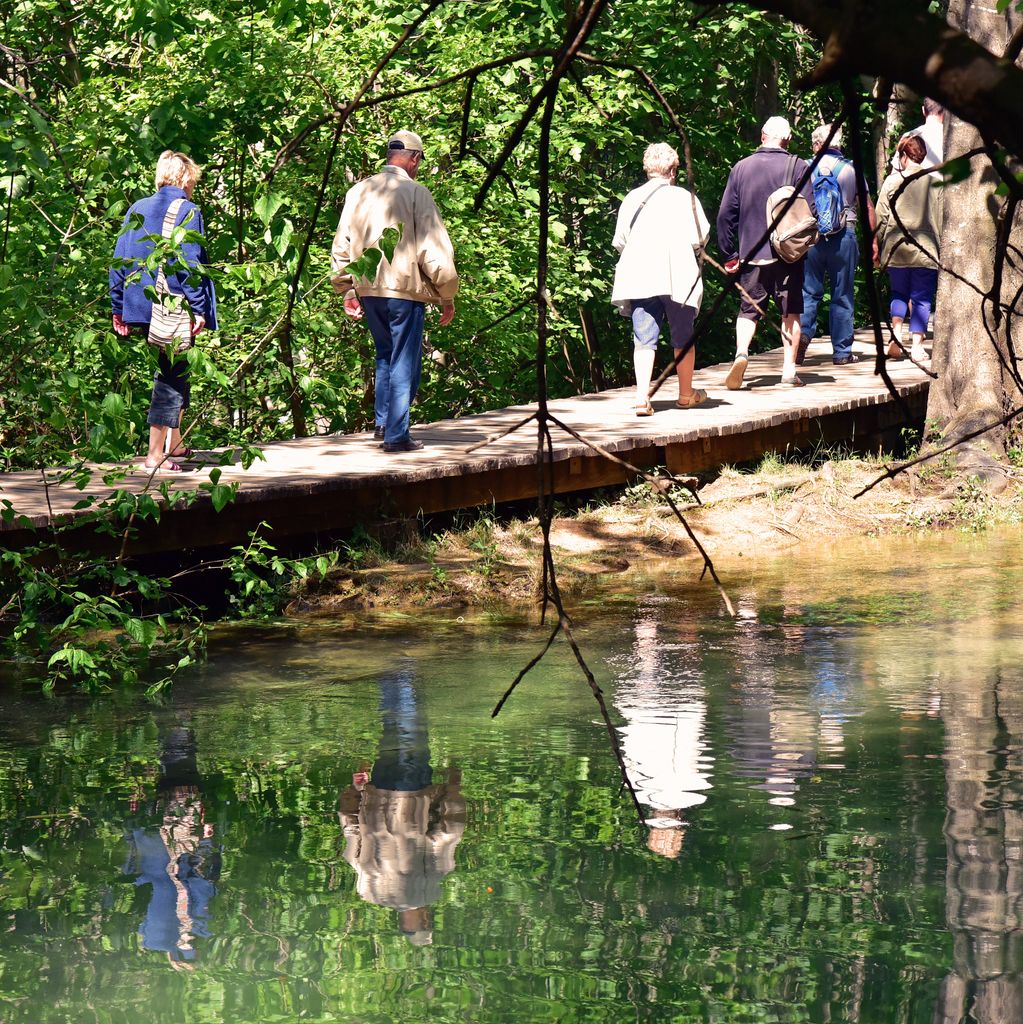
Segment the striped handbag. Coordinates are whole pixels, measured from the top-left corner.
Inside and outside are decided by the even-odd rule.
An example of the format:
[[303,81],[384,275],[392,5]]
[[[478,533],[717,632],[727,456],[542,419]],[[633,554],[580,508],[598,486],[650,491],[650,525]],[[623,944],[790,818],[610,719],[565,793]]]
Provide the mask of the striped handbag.
[[[170,291],[162,264],[154,281],[157,297],[152,306],[152,312],[147,340],[149,344],[175,355],[192,347],[193,343],[192,324],[193,318],[186,298]],[[178,198],[173,201],[168,208],[163,221],[162,234],[165,239],[170,237],[184,198]]]

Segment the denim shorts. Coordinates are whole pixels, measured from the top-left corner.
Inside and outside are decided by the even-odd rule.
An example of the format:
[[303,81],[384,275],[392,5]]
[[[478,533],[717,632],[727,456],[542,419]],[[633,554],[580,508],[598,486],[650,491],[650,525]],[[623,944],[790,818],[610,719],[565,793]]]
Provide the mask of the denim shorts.
[[159,370],[155,376],[149,413],[147,419],[148,425],[177,428],[180,424],[182,411],[188,407],[190,400],[190,388],[188,362],[183,358],[173,364],[164,352],[159,351]]
[[655,350],[663,323],[667,319],[673,348],[683,349],[693,337],[696,311],[695,307],[681,304],[673,300],[667,295],[635,300],[631,300],[631,316],[635,349]]

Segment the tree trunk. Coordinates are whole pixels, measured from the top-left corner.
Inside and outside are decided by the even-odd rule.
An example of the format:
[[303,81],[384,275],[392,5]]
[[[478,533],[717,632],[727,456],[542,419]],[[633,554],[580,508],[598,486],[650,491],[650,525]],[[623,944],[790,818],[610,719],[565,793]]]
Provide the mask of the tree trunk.
[[[933,1024],[959,1024],[966,1019],[977,1024],[1006,1024],[1023,1020],[1023,873],[1020,869],[1020,856],[1023,851],[1023,817],[1012,781],[1023,765],[1019,747],[1011,740],[1023,731],[1023,698],[1014,682],[1013,667],[996,661],[978,683],[976,671],[976,647],[974,631],[960,643],[953,637],[939,675],[942,715],[945,725],[945,768],[947,811],[944,829],[947,853],[946,884],[946,920],[953,939],[953,967],[941,986],[932,1018]],[[993,637],[983,637],[994,646]]]
[[[927,418],[941,428],[945,440],[956,440],[1002,419],[1006,412],[1019,406],[1023,399],[1010,355],[1009,328],[1014,320],[999,313],[1000,304],[1012,305],[1019,287],[1019,269],[1016,261],[1004,260],[997,297],[994,293],[999,229],[1007,213],[1015,209],[994,193],[1000,180],[987,155],[972,159],[968,178],[943,188],[944,218],[941,241],[942,270],[937,293],[933,369],[938,379],[931,384]],[[995,53],[1002,53],[1010,37],[1011,21],[988,6],[969,0],[954,0],[949,6],[949,22]],[[1006,429],[997,428],[984,434],[960,452],[960,466],[992,482],[1000,480],[992,462],[1005,454]],[[946,114],[945,159],[949,160],[984,145],[978,130],[951,114]],[[1013,244],[1021,244],[1020,219],[1015,215],[1011,231]]]
[[[874,141],[876,179],[879,186],[886,178],[890,168],[890,161],[896,144],[905,125],[908,106],[916,102],[913,93],[902,84],[896,83],[893,87],[883,118],[875,130]],[[909,128],[915,127],[915,121]]]

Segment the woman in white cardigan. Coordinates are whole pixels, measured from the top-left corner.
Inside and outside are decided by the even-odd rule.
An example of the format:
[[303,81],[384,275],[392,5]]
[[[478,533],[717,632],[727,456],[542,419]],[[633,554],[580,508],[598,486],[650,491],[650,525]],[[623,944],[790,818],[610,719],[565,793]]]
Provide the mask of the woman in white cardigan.
[[697,196],[675,183],[679,160],[676,150],[663,142],[647,146],[642,163],[649,180],[626,196],[619,211],[613,244],[620,254],[611,299],[623,315],[631,317],[634,341],[634,361],[637,385],[635,410],[637,416],[653,415],[648,392],[661,328],[667,319],[676,359],[685,352],[677,366],[680,408],[692,408],[706,400],[707,392],[691,387],[696,352],[691,343],[696,314],[702,299],[702,277],[697,255],[709,238],[709,225]]

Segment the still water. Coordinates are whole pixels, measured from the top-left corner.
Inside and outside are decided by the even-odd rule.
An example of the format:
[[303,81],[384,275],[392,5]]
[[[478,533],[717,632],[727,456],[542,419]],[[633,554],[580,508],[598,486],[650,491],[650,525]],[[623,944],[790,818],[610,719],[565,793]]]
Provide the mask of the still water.
[[612,578],[576,606],[579,640],[606,694],[644,813],[639,821],[619,777],[596,706],[567,649],[557,644],[494,720],[489,710],[546,635],[531,621],[445,613],[223,632],[205,665],[161,706],[126,699],[42,701],[6,682],[0,741],[0,1022],[446,1022],[595,1021],[1019,1024],[1023,1019],[1023,554],[1016,534],[856,542],[723,569],[741,617],[726,619],[713,590],[680,573],[655,575],[629,590]]

